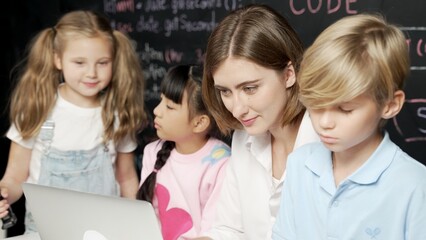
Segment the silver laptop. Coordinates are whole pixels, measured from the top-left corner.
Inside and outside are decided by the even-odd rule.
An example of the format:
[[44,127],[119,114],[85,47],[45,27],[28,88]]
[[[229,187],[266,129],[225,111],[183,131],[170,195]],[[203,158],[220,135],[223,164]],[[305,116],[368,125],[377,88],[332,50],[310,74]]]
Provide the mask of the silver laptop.
[[24,183],[23,188],[25,196],[42,240],[120,240],[124,239],[129,240],[162,240],[162,237],[158,221],[153,208],[149,202],[80,192],[76,191],[44,186],[36,184]]

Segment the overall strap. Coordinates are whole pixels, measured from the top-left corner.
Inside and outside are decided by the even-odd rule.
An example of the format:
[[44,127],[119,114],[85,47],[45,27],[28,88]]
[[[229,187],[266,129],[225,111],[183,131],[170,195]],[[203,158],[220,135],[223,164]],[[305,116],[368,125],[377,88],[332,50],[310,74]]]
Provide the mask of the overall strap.
[[44,148],[44,152],[48,152],[50,148],[54,134],[55,123],[53,120],[49,120],[49,119],[45,121],[41,127],[40,133],[39,136],[40,139],[43,143]]

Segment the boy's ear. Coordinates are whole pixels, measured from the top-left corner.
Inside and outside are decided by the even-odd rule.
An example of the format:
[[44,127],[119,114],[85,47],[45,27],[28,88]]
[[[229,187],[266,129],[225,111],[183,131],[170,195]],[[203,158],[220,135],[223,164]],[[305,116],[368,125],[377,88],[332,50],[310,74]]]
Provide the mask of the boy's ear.
[[209,128],[210,124],[210,118],[206,115],[200,115],[195,117],[194,117],[193,121],[192,119],[194,125],[193,130],[194,133],[201,133],[205,131]]
[[61,60],[58,54],[56,53],[54,53],[54,62],[55,66],[58,70],[62,70],[62,67]]
[[405,100],[405,93],[401,90],[397,90],[394,94],[394,95],[393,99],[392,99],[386,103],[383,109],[382,114],[382,118],[387,119],[389,119],[397,115],[400,111],[401,110]]
[[296,80],[296,74],[293,66],[291,62],[289,62],[286,68],[283,70],[283,74],[284,80],[286,84],[286,88],[290,88],[291,87],[295,84]]

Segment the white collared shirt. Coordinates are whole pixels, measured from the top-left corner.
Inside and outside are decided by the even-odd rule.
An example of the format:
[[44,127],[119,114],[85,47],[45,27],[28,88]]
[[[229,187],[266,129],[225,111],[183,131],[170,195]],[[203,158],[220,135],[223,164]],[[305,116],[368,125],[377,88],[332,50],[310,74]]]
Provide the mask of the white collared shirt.
[[[279,206],[281,194],[285,173],[279,180],[272,177],[272,161],[271,138],[270,132],[256,136],[249,136],[245,130],[237,130],[233,133],[231,156],[222,189],[221,197],[219,201],[216,219],[213,229],[207,235],[213,239],[221,239],[225,240],[234,239],[256,240],[270,239],[272,229]],[[320,141],[313,128],[307,113],[305,113],[295,142],[294,149],[304,144],[315,141]]]

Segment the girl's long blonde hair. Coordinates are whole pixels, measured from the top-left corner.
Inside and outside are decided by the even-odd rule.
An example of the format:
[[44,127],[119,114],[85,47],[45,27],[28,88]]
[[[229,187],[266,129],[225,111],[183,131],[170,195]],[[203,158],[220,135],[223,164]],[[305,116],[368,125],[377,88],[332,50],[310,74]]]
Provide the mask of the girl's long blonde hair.
[[[29,46],[28,54],[23,71],[11,97],[10,114],[10,120],[17,128],[24,139],[35,136],[48,116],[55,104],[58,87],[61,81],[62,72],[54,66],[54,52],[61,56],[67,42],[79,37],[93,38],[98,37],[109,39],[113,47],[113,75],[110,85],[99,96],[103,98],[102,105],[102,117],[104,128],[104,141],[113,140],[117,143],[127,135],[136,140],[136,134],[146,123],[146,115],[144,111],[144,83],[143,74],[139,60],[134,48],[129,38],[121,32],[112,29],[109,20],[91,11],[73,11],[63,16],[54,27],[42,30],[32,41]],[[115,116],[118,116],[118,124]]]

